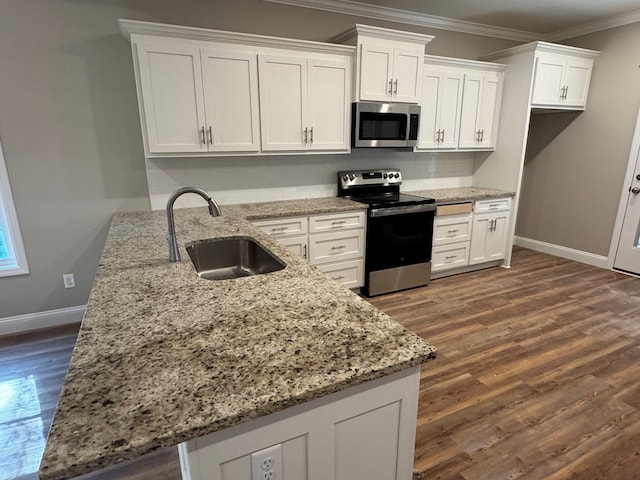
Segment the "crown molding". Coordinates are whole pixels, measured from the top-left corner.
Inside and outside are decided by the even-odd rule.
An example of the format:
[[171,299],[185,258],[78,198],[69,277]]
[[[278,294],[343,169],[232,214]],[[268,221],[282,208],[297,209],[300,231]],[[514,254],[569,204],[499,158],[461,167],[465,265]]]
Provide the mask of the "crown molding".
[[558,44],[539,41],[536,41],[484,55],[479,60],[489,62],[512,56],[529,52],[537,52],[541,51],[550,53],[567,54],[577,57],[588,58],[593,59],[601,53],[598,51]]
[[262,0],[268,2],[332,12],[401,23],[462,33],[506,39],[515,41],[528,42],[541,39],[544,35],[538,33],[485,25],[478,23],[458,20],[392,8],[367,4],[350,0]]
[[556,31],[544,36],[544,40],[554,42],[552,41],[564,40],[612,28],[628,25],[633,23],[640,22],[640,9],[632,12],[613,16],[603,19],[591,22],[567,29]]
[[135,40],[137,35],[147,35],[203,41],[249,45],[264,47],[286,48],[299,50],[312,51],[320,53],[334,53],[352,55],[356,48],[351,46],[268,36],[207,29],[125,19],[119,19],[119,27],[122,35],[129,41]]
[[309,8],[331,12],[389,21],[463,33],[523,42],[529,42],[541,40],[552,42],[567,39],[600,31],[640,22],[640,10],[614,16],[546,34],[499,27],[436,16],[393,8],[368,4],[350,0],[262,0],[267,2]]

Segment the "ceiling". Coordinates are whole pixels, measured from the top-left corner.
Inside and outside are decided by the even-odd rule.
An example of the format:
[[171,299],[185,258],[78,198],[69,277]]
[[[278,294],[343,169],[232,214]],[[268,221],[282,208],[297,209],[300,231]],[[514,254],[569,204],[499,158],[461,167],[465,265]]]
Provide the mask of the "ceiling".
[[592,32],[640,21],[640,0],[357,0],[265,0],[280,3],[400,22],[519,40],[555,40]]

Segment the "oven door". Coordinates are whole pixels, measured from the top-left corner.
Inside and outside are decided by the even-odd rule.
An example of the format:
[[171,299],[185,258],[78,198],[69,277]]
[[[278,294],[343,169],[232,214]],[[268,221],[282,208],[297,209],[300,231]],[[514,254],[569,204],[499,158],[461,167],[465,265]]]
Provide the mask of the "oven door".
[[427,284],[430,278],[430,264],[432,252],[433,227],[435,212],[435,204],[400,207],[378,208],[370,209],[368,214],[365,267],[365,294],[374,295]]

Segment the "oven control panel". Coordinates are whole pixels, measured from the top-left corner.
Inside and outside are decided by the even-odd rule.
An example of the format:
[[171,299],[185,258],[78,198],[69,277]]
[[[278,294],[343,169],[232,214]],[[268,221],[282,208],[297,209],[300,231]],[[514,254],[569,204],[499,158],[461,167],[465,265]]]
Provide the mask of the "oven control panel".
[[349,171],[338,172],[339,181],[342,188],[346,188],[359,186],[388,185],[400,185],[402,182],[401,172],[396,169],[381,169],[383,170]]

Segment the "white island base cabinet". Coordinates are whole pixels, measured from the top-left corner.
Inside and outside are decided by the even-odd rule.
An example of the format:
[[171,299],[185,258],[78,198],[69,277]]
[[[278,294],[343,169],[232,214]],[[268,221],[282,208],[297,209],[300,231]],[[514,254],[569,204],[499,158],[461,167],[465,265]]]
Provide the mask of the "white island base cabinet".
[[[264,478],[280,480],[411,480],[412,475],[420,374],[420,367],[416,366],[388,376],[362,384],[238,425],[214,433],[179,445],[183,480],[257,480],[252,471],[260,468],[265,455],[273,473]],[[261,451],[276,446],[266,452]]]

